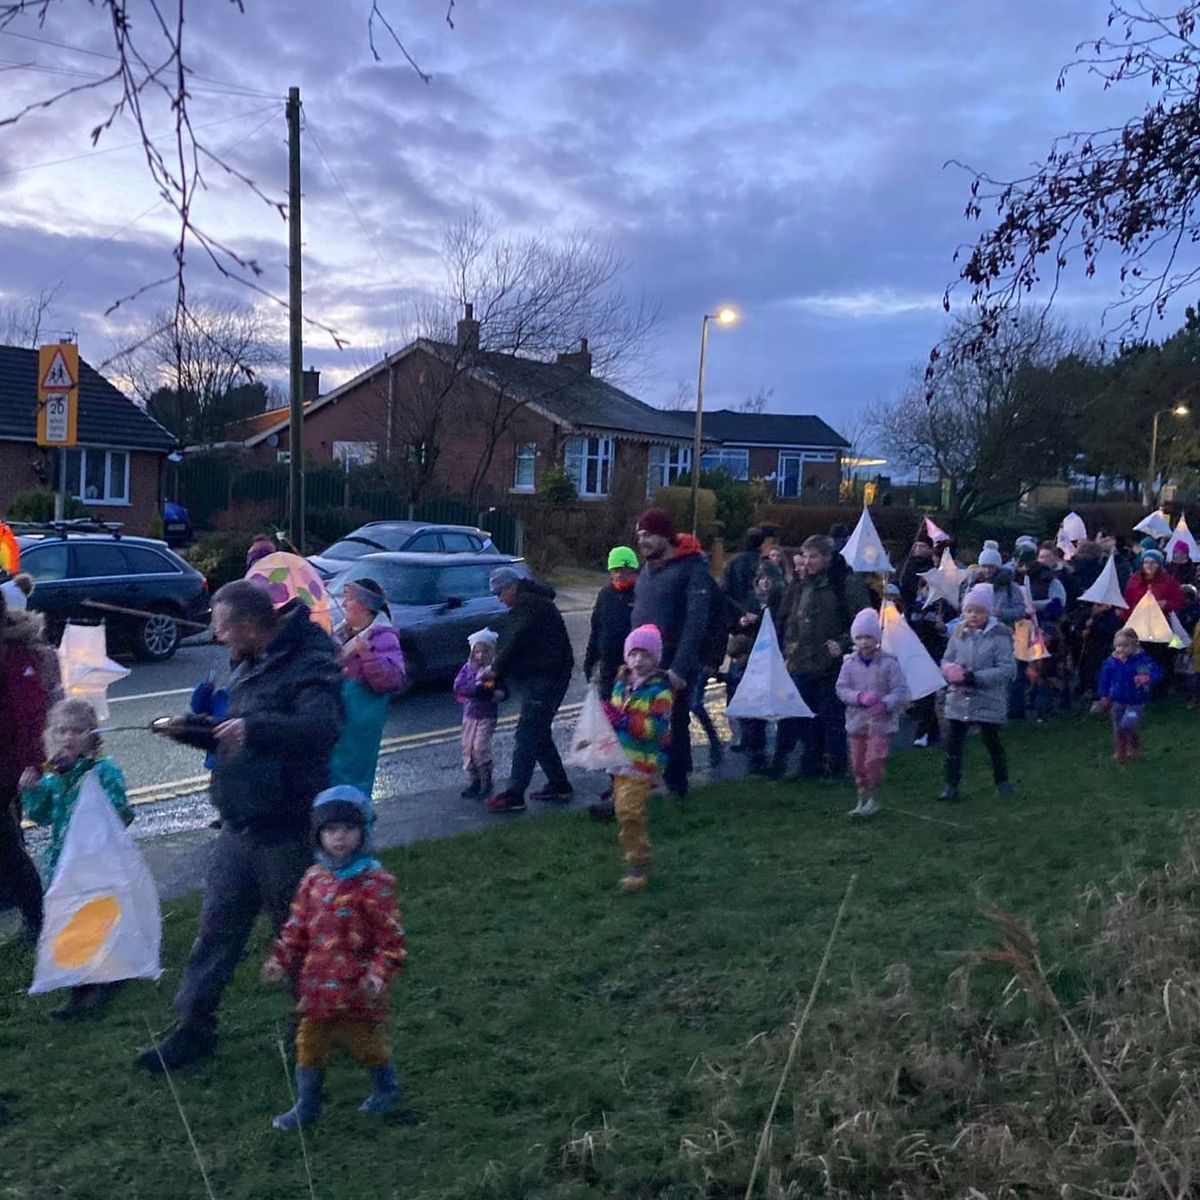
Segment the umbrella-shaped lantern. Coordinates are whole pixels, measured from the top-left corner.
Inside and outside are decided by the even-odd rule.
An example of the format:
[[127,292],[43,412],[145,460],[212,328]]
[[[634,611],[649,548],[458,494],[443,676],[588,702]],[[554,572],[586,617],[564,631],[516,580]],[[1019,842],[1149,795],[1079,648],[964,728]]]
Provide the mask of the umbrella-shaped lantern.
[[260,559],[251,566],[245,577],[265,587],[277,609],[293,599],[299,600],[309,608],[312,619],[328,632],[332,631],[331,601],[326,586],[320,575],[308,561],[296,555],[284,552],[276,552]]

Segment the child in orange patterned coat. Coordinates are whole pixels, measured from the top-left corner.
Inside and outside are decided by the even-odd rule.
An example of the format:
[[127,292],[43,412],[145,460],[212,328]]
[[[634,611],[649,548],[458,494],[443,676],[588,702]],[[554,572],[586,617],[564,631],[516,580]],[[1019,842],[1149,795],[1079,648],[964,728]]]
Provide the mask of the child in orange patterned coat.
[[387,1038],[389,978],[406,964],[406,940],[398,909],[396,881],[370,853],[371,801],[357,788],[343,784],[321,792],[314,801],[313,820],[317,862],[303,876],[281,935],[262,970],[263,983],[295,980],[301,1018],[296,1036],[296,1102],[292,1109],[273,1118],[275,1128],[288,1129],[313,1123],[320,1114],[325,1069],[331,1049],[340,1042],[370,1072],[372,1089],[360,1112],[386,1113],[399,1103],[404,1092],[395,1074]]

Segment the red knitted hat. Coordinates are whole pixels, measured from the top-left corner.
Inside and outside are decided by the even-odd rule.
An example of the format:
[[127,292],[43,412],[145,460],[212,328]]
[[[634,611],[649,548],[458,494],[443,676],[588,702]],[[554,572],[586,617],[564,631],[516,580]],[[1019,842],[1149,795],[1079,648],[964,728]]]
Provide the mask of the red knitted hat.
[[661,508],[650,508],[639,517],[636,530],[669,539],[673,537],[675,532],[673,520],[670,514]]

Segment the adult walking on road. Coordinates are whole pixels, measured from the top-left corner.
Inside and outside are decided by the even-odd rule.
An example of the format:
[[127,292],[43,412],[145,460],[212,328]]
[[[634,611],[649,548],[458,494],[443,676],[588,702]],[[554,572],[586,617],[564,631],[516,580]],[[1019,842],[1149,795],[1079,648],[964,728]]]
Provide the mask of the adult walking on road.
[[803,543],[805,576],[792,584],[782,602],[779,616],[788,668],[813,717],[780,722],[772,775],[783,776],[797,741],[802,742],[801,777],[816,778],[825,774],[838,781],[847,777],[848,753],[843,706],[835,691],[843,656],[851,650],[851,626],[854,614],[871,604],[867,586],[837,556],[834,539],[815,534]]
[[678,797],[686,796],[691,768],[690,721],[693,692],[701,670],[702,649],[709,620],[715,586],[699,541],[693,535],[676,533],[670,513],[653,507],[642,514],[637,525],[637,543],[644,563],[636,584],[632,626],[654,625],[661,631],[663,640],[662,669],[666,671],[674,694],[670,746],[664,778],[668,790]]
[[499,686],[514,692],[521,702],[516,730],[509,787],[486,800],[486,810],[496,813],[520,812],[526,808],[526,793],[538,764],[546,774],[547,784],[529,794],[533,800],[566,803],[574,793],[553,740],[552,724],[567,691],[575,662],[567,628],[554,602],[555,590],[505,565],[491,572],[490,589],[511,611],[500,635],[494,664],[480,678],[494,678]]
[[370,799],[373,791],[379,751],[391,696],[403,690],[407,682],[404,655],[382,589],[376,581],[367,578],[347,583],[342,597],[346,620],[335,632],[335,639],[340,645],[340,660],[343,676],[341,692],[345,719],[331,758],[331,786],[352,785]]
[[41,930],[43,910],[41,877],[26,850],[21,827],[19,782],[24,770],[35,769],[40,775],[45,758],[43,739],[49,708],[61,698],[61,683],[56,654],[45,640],[42,614],[24,611],[24,590],[10,581],[0,588],[0,712],[5,716],[0,721],[0,907],[12,905],[22,913],[25,940],[34,944]]
[[[278,937],[298,884],[312,860],[311,808],[315,795],[328,786],[330,757],[342,720],[341,675],[333,642],[297,600],[276,611],[267,592],[252,581],[240,580],[224,585],[213,599],[213,625],[217,640],[229,647],[238,664],[229,682],[229,716],[212,731],[217,746],[210,793],[222,821],[205,879],[199,931],[175,999],[178,1024],[162,1041],[138,1054],[138,1065],[152,1073],[181,1068],[217,1049],[217,1006],[244,950],[256,917],[265,910]],[[178,740],[195,742],[195,734],[184,731]]]

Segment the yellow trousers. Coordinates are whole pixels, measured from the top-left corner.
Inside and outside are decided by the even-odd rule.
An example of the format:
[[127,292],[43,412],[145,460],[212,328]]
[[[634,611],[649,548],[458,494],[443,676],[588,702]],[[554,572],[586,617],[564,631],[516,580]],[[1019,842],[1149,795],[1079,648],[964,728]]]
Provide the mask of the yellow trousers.
[[296,1035],[296,1062],[298,1067],[311,1068],[325,1068],[334,1045],[344,1045],[359,1065],[369,1068],[387,1065],[391,1058],[384,1022],[345,1018],[322,1020],[301,1018]]
[[647,868],[653,864],[653,855],[647,827],[647,802],[653,786],[653,777],[646,775],[618,775],[613,778],[613,798],[615,814],[618,824],[618,838],[625,855],[626,862],[632,867]]

